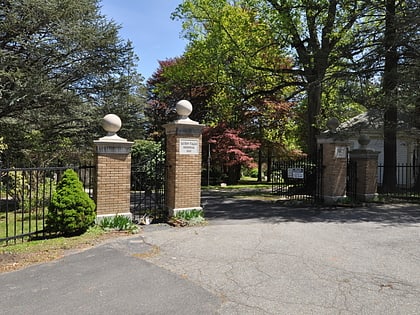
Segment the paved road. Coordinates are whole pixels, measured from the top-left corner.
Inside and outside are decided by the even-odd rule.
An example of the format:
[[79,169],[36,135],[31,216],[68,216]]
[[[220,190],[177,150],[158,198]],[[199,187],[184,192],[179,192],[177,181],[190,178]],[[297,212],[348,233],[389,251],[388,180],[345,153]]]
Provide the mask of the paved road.
[[420,211],[417,206],[405,205],[384,206],[369,208],[322,208],[316,209],[286,208],[274,202],[246,201],[216,196],[207,196],[206,214],[210,219],[210,226],[190,229],[171,229],[163,231],[147,231],[144,240],[160,247],[160,254],[146,259],[154,264],[188,279],[220,297],[222,303],[218,314],[420,314]]
[[0,313],[11,314],[379,314],[420,314],[420,210],[416,206],[403,205],[350,209],[311,209],[287,208],[273,202],[253,201],[208,195],[204,196],[209,224],[201,227],[185,228],[171,228],[161,225],[147,226],[142,234],[129,239],[119,239],[81,253],[68,256],[58,261],[28,268],[21,271],[0,275]]
[[141,258],[141,254],[147,254],[151,247],[143,242],[142,238],[138,236],[134,238],[121,238],[86,251],[80,253],[67,256],[63,259],[53,262],[27,268],[23,270],[0,275],[0,314],[19,314],[23,315],[42,314],[78,314],[94,315],[105,314],[185,314],[185,309],[190,314],[211,314],[220,304],[218,298],[199,286],[172,273],[147,262]]

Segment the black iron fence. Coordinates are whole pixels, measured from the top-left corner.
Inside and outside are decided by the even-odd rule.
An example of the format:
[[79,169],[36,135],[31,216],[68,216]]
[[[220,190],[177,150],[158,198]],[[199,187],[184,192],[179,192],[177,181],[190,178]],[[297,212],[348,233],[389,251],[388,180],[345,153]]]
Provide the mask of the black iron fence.
[[131,171],[131,183],[130,210],[133,216],[133,220],[136,222],[142,222],[143,217],[147,216],[155,222],[164,221],[167,217],[167,210],[165,207],[165,193],[166,171],[166,155],[163,143],[147,154],[138,156],[132,156]]
[[93,191],[95,166],[91,165],[83,166],[52,167],[36,168],[8,168],[0,169],[0,243],[16,242],[18,240],[24,240],[28,238],[46,237],[45,226],[45,219],[48,211],[48,207],[56,186],[62,175],[65,170],[70,168],[77,171],[87,193],[93,199]]
[[347,168],[346,189],[346,195],[353,200],[357,200],[357,162],[355,161],[349,160],[347,164]]
[[[272,166],[273,170],[272,177],[272,193],[280,196],[281,198],[289,200],[300,200],[322,202],[322,161],[318,160],[315,162],[309,159],[275,161]],[[378,165],[377,182],[377,191],[380,196],[409,201],[420,202],[420,165],[402,164],[386,167],[383,165]],[[358,183],[357,164],[355,161],[348,161],[347,170],[346,195],[355,201],[357,198],[357,187]],[[385,172],[392,172],[395,177],[394,184],[385,186],[383,182]]]
[[272,193],[278,195],[287,200],[302,200],[312,202],[318,202],[321,195],[321,190],[322,172],[321,168],[322,162],[318,160],[315,161],[309,157],[297,160],[285,160],[275,161],[272,166]]
[[[420,165],[402,164],[397,164],[399,165],[385,167],[384,165],[378,165],[378,176],[377,180],[378,186],[378,193],[381,195],[388,196],[394,198],[410,200],[420,200]],[[395,175],[395,179],[394,184],[385,186],[383,181],[385,172],[393,172]]]

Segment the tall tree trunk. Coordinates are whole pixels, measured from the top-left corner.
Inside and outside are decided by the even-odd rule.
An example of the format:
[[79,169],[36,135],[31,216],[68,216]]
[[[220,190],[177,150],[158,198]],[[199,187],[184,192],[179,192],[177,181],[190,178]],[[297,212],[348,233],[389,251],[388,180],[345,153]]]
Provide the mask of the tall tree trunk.
[[396,143],[397,127],[397,110],[398,110],[396,102],[397,96],[398,74],[397,70],[398,64],[398,55],[396,41],[396,29],[395,0],[386,0],[385,32],[384,34],[385,64],[383,80],[383,88],[386,105],[386,108],[384,114],[384,165],[383,188],[384,192],[391,192],[395,189],[397,184],[396,171],[395,167],[397,163],[397,147]]
[[322,91],[320,81],[315,81],[313,82],[309,82],[307,90],[307,113],[308,131],[307,138],[308,147],[307,149],[309,154],[312,159],[315,159],[317,154],[317,141],[316,136],[318,135],[319,131],[316,125],[316,119],[320,112],[321,106],[321,95]]

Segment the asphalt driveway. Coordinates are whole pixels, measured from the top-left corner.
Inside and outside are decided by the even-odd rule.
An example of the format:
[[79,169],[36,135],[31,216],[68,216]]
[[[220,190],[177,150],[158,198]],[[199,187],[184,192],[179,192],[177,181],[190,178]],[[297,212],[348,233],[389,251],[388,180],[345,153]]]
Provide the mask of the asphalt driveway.
[[146,226],[142,233],[131,238],[118,239],[86,251],[68,256],[55,262],[30,267],[20,271],[0,275],[0,313],[9,314],[401,314],[420,314],[420,211],[417,205],[386,205],[378,207],[346,208],[292,208],[270,201],[246,200],[210,193],[203,196],[209,225],[196,227],[174,228],[163,225]]
[[204,227],[147,231],[144,236],[146,241],[160,248],[160,254],[146,259],[150,262],[185,278],[216,295],[221,299],[222,303],[217,313],[225,314],[420,314],[420,209],[413,205],[386,205],[356,208],[305,208],[285,207],[276,202],[253,200],[245,200],[210,194],[205,196],[206,214],[210,223]]

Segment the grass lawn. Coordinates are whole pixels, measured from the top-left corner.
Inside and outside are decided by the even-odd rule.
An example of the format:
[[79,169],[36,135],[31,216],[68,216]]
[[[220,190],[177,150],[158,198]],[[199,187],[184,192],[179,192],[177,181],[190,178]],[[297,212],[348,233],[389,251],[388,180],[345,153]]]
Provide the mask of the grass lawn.
[[8,237],[12,237],[16,235],[20,235],[43,230],[43,222],[42,217],[40,218],[33,214],[30,215],[26,213],[24,214],[12,211],[7,213],[3,212],[0,213],[0,239]]
[[202,188],[203,190],[210,189],[221,189],[226,190],[226,189],[230,190],[249,189],[256,191],[261,190],[265,190],[273,188],[271,183],[263,182],[257,182],[255,178],[247,177],[242,177],[238,184],[234,185],[228,185],[224,186],[220,185],[213,185],[207,186],[203,185]]
[[210,191],[215,194],[220,193],[227,196],[234,198],[249,199],[272,200],[278,199],[278,196],[272,195],[272,183],[260,183],[255,180],[246,179],[242,179],[237,185],[229,185],[223,186],[219,185],[215,186],[202,186],[202,191]]

